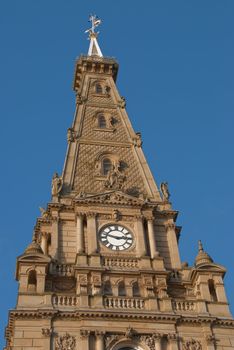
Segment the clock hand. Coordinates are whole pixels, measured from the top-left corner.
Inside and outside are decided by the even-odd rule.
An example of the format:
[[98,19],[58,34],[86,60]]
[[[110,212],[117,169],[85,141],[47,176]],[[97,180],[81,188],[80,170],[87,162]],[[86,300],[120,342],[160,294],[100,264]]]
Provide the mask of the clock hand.
[[123,239],[126,237],[124,235],[120,237],[118,236],[116,236],[109,234],[108,237],[111,237],[118,240]]

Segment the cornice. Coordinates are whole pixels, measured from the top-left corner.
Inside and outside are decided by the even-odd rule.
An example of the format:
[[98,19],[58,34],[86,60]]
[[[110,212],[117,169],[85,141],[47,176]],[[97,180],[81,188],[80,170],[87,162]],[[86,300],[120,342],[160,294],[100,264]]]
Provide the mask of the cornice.
[[148,313],[137,312],[130,314],[127,312],[115,311],[117,312],[109,311],[93,311],[89,310],[69,311],[42,310],[31,311],[29,310],[11,310],[9,314],[9,324],[13,322],[14,319],[23,319],[28,318],[39,319],[43,318],[72,319],[80,320],[89,319],[98,319],[119,320],[123,319],[134,320],[155,321],[164,323],[164,322],[178,325],[186,323],[191,325],[191,323],[200,325],[209,324],[225,327],[230,327],[234,328],[234,319],[220,319],[213,317],[196,317],[198,316],[190,317],[185,317],[180,315],[168,314],[163,314],[159,313],[157,314],[148,312]]

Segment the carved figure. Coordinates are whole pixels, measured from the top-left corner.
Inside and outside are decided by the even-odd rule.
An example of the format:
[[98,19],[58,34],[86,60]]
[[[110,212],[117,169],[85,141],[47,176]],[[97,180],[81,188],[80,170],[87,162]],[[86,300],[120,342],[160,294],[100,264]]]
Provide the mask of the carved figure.
[[113,220],[117,221],[120,220],[120,212],[116,209],[114,209],[112,213],[112,216]]
[[119,162],[115,162],[117,163],[113,164],[107,175],[107,179],[104,184],[105,184],[105,187],[115,189],[119,189],[123,188],[124,180],[125,182],[125,177],[119,170],[120,165]]
[[39,207],[39,209],[41,213],[42,218],[46,218],[45,219],[49,217],[49,215],[47,211],[47,209],[46,211],[43,207]]
[[122,95],[120,102],[119,100],[119,105],[121,108],[125,108],[126,106],[126,100]]
[[72,128],[68,128],[67,133],[67,141],[69,142],[73,142],[74,140],[74,132]]
[[170,193],[168,187],[168,183],[166,182],[162,182],[160,186],[161,192],[162,192],[163,200],[168,201],[170,197]]
[[55,349],[58,350],[73,350],[75,349],[76,341],[75,337],[70,335],[67,333],[63,336],[61,336],[56,339],[55,345]]
[[52,180],[52,196],[57,196],[60,192],[62,188],[63,183],[62,178],[58,176],[58,173],[54,173]]

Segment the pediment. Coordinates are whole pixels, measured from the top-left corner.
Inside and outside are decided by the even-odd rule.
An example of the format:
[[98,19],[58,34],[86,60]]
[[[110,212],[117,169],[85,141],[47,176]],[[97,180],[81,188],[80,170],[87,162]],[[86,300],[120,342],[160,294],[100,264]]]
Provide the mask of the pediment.
[[86,203],[88,204],[93,203],[103,204],[110,205],[117,205],[136,206],[140,206],[140,207],[145,204],[146,204],[146,200],[132,196],[121,191],[109,191],[107,192],[101,193],[93,195],[91,194],[80,194],[75,197],[75,202]]
[[43,254],[23,254],[17,258],[17,262],[29,262],[33,261],[34,262],[45,263],[49,263],[51,260],[51,258]]

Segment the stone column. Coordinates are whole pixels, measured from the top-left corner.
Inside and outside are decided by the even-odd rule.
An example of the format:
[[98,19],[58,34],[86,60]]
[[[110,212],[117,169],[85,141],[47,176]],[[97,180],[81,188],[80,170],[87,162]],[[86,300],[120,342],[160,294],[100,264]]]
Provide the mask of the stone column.
[[153,334],[153,336],[155,343],[155,350],[161,350],[161,342],[162,334],[158,333],[154,333],[156,334]]
[[147,218],[148,235],[149,239],[150,252],[150,256],[152,259],[159,255],[156,249],[155,235],[154,234],[153,218],[149,218],[148,220]]
[[146,248],[145,237],[143,223],[143,219],[141,215],[140,215],[136,217],[136,225],[135,223],[137,235],[136,244],[136,248],[138,256],[141,257],[146,255]]
[[175,224],[173,223],[168,223],[166,226],[167,235],[167,239],[169,248],[170,255],[172,268],[176,269],[180,269],[181,267],[180,257],[179,254],[178,245],[176,237],[175,228]]
[[52,225],[51,242],[51,255],[54,259],[58,259],[58,241],[59,231],[59,217],[57,216],[53,216],[52,219]]
[[87,216],[87,232],[88,250],[88,255],[96,254],[97,252],[97,237],[96,218],[96,214],[91,212],[86,214]]
[[95,333],[96,339],[95,346],[95,350],[105,350],[104,335],[105,333],[101,331],[96,331]]
[[41,232],[41,247],[45,255],[48,255],[48,242],[49,234],[45,232]]
[[76,348],[84,350],[89,350],[89,339],[90,331],[86,330],[80,330],[80,333],[79,346]]
[[167,337],[169,345],[169,350],[176,350],[180,349],[178,347],[178,342],[177,335],[174,333],[170,334],[168,334]]
[[84,238],[83,221],[83,214],[81,213],[77,213],[76,218],[76,228],[77,246],[77,253],[83,253],[84,251]]

